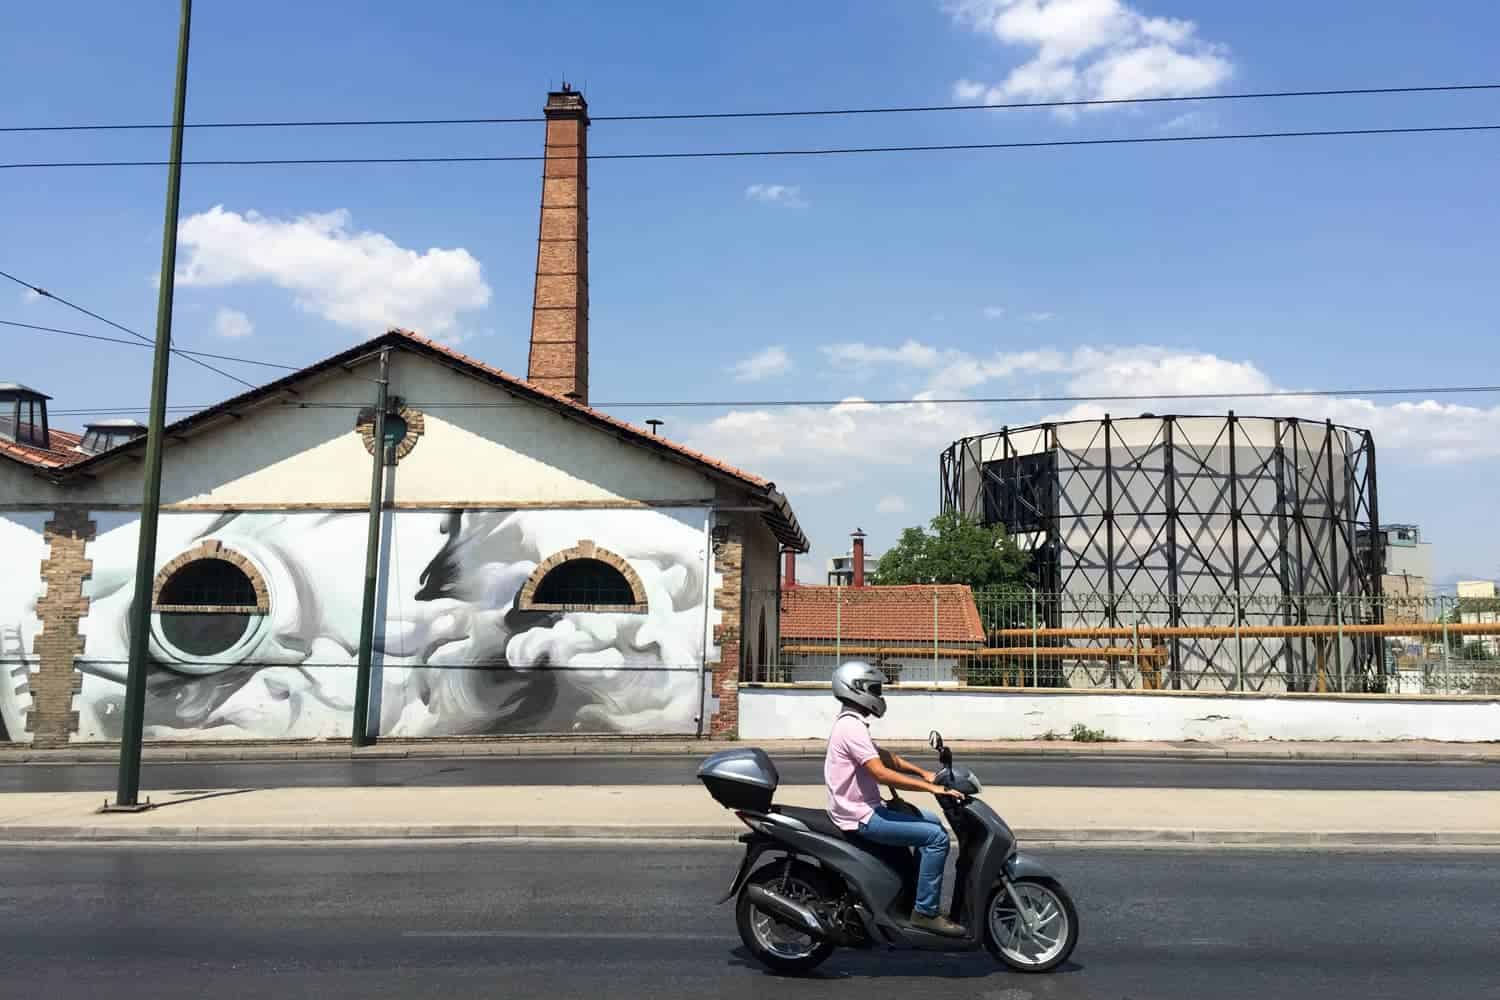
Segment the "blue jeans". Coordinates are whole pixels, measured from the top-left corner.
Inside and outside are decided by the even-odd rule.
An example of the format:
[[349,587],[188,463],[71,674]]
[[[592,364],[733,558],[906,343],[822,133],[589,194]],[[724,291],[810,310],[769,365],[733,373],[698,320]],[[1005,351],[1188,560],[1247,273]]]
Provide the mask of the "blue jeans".
[[949,848],[948,832],[935,815],[923,809],[920,818],[881,806],[859,828],[860,835],[874,842],[887,845],[919,848],[920,861],[915,904],[915,911],[928,916],[937,916],[940,910],[945,862]]

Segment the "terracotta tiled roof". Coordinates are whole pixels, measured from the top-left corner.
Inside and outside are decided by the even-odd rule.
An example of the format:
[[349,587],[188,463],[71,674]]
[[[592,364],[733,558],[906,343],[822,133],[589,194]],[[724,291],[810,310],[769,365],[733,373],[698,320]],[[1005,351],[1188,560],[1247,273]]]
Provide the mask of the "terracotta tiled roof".
[[81,440],[81,436],[68,432],[49,428],[49,450],[0,438],[0,454],[40,468],[56,469],[79,463],[90,456],[74,450]]
[[[860,587],[798,586],[784,589],[781,594],[780,631],[783,639],[833,641],[836,637],[845,642],[862,640],[934,642],[934,624],[938,643],[984,643],[985,634],[971,588],[965,585],[872,586]],[[936,624],[934,620],[934,595],[936,595]]]
[[[810,546],[787,501],[772,482],[582,404],[566,396],[542,388],[408,330],[392,329],[387,333],[272,382],[246,392],[168,425],[169,437],[180,437],[217,417],[280,392],[308,376],[344,365],[386,345],[405,344],[419,353],[442,356],[471,373],[511,389],[542,404],[573,413],[585,421],[608,428],[636,444],[675,455],[720,474],[757,493],[770,507],[762,516],[781,544],[805,553]],[[145,447],[144,436],[95,457],[59,454],[57,463],[48,465],[18,454],[13,457],[45,469],[78,466],[77,473]],[[76,471],[70,467],[56,477],[61,480]],[[70,445],[78,440],[71,434]]]

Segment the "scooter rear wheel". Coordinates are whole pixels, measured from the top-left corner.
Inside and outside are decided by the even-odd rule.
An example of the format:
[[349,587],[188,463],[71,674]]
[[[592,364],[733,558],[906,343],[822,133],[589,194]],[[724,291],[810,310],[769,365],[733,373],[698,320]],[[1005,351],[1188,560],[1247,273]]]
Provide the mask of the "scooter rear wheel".
[[1075,906],[1065,888],[1053,879],[1025,877],[1011,883],[1022,903],[1035,919],[1035,930],[1028,930],[1026,923],[1003,884],[997,885],[986,905],[984,935],[985,945],[994,957],[1015,971],[1029,973],[1048,972],[1064,963],[1070,956],[1078,940],[1079,922]]
[[[836,948],[832,943],[806,934],[753,905],[741,890],[736,907],[737,926],[743,943],[757,960],[773,971],[785,974],[805,974],[824,962]],[[788,873],[785,863],[778,861],[764,867],[751,876],[746,884],[762,886],[801,902],[809,902],[829,898],[833,890],[827,877],[815,866],[794,860]]]

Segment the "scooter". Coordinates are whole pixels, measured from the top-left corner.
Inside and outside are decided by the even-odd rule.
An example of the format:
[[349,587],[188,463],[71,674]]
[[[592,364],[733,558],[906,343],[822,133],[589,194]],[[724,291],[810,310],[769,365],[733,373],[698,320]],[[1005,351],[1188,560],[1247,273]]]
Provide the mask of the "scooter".
[[[1002,818],[978,796],[983,786],[969,768],[954,765],[952,752],[935,730],[928,739],[943,764],[936,783],[960,792],[963,797],[938,796],[948,825],[957,834],[956,876],[948,918],[966,929],[966,937],[946,937],[911,926],[909,919],[915,898],[919,861],[915,849],[877,844],[837,827],[825,811],[773,803],[780,776],[769,756],[758,748],[728,750],[706,757],[696,774],[716,801],[733,811],[750,830],[737,839],[746,845],[745,856],[722,904],[735,897],[740,938],[758,961],[775,972],[798,974],[813,970],[839,947],[909,949],[942,952],[988,950],[999,962],[1019,972],[1038,973],[1054,970],[1069,958],[1078,940],[1079,921],[1075,905],[1059,878],[1033,857],[1019,852],[1014,834]],[[920,811],[893,792],[887,807],[914,814]]]

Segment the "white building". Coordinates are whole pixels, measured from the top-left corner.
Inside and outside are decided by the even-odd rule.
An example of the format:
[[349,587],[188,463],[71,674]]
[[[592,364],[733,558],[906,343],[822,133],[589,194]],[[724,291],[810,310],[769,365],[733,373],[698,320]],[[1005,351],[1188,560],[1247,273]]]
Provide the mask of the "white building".
[[[397,329],[169,425],[165,431],[144,727],[148,740],[348,739],[357,725],[368,735],[399,738],[540,733],[734,735],[740,662],[762,659],[778,634],[778,551],[806,552],[810,546],[776,485],[589,407],[586,214],[580,194],[587,118],[580,94],[551,94],[529,371],[524,379]],[[0,395],[0,738],[49,746],[120,739],[147,442],[131,428],[93,427],[91,439],[49,427],[44,394],[13,384]],[[385,443],[377,447],[373,404],[381,376],[389,383]],[[355,721],[356,679],[368,663],[370,715]],[[374,599],[363,597],[371,524],[377,529]]]

